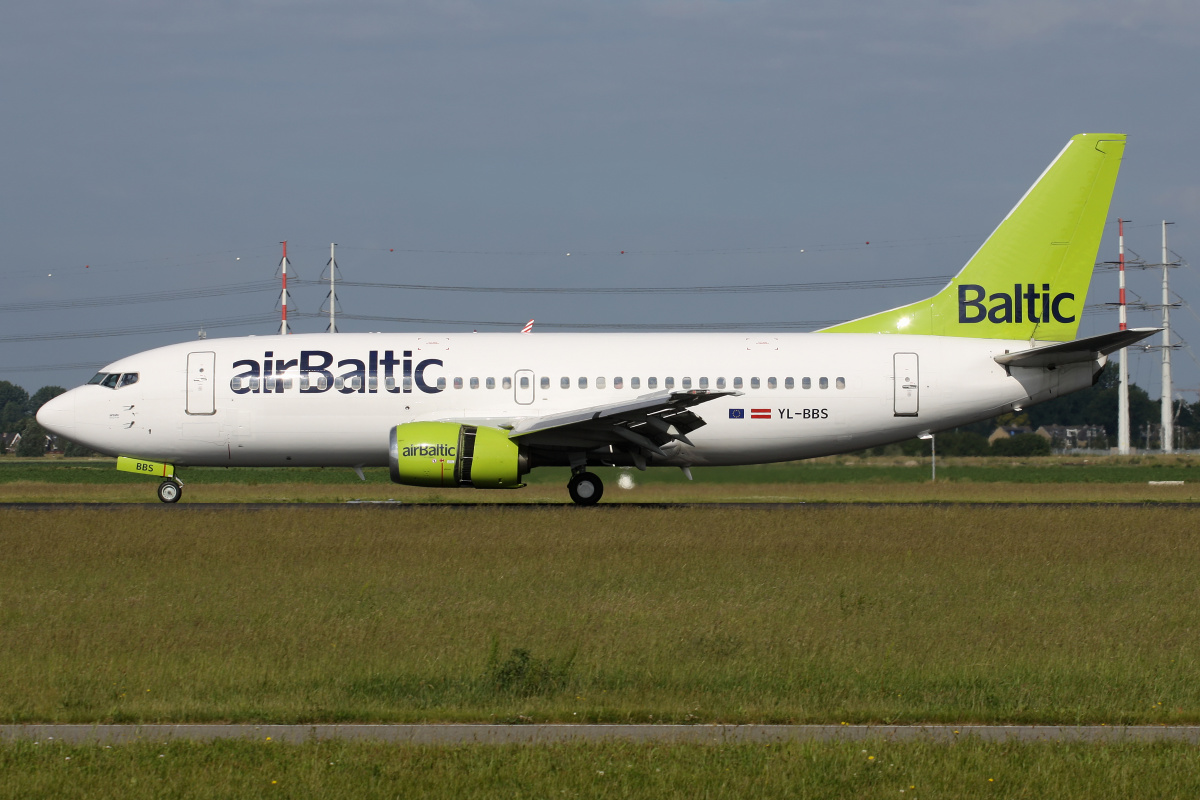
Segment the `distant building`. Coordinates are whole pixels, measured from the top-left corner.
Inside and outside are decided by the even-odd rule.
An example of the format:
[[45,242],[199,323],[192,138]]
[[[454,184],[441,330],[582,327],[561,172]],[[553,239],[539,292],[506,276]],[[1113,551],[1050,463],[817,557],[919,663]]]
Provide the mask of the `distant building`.
[[1102,449],[1108,447],[1108,437],[1105,427],[1101,425],[1075,425],[1071,426],[1055,425],[1046,425],[1038,428],[1035,433],[1052,441],[1056,447],[1067,449]]
[[1032,433],[1033,429],[1028,426],[999,426],[988,438],[989,445],[999,439],[1010,438],[1013,436],[1024,433]]

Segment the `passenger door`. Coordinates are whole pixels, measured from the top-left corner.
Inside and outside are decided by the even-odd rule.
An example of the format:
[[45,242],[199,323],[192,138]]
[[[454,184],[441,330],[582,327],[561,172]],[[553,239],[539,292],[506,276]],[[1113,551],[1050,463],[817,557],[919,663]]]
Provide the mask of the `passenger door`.
[[186,413],[190,415],[215,415],[215,352],[194,352],[188,354],[187,367]]
[[919,408],[919,367],[917,353],[895,353],[894,358],[894,416],[918,416]]

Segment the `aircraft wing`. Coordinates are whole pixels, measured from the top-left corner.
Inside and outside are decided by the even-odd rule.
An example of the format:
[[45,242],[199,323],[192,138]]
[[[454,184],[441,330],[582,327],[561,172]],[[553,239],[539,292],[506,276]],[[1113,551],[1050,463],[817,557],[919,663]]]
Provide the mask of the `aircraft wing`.
[[1138,328],[1104,334],[1074,341],[1058,343],[995,356],[993,360],[1007,367],[1036,367],[1053,368],[1060,365],[1092,361],[1142,340],[1162,330],[1161,328]]
[[647,454],[667,457],[662,447],[673,442],[691,444],[686,435],[707,423],[691,409],[703,403],[722,397],[740,395],[742,392],[701,390],[673,391],[667,390],[638,397],[633,400],[571,411],[524,420],[515,425],[508,435],[523,445],[537,448],[590,451],[608,445],[633,454],[635,462],[641,467]]

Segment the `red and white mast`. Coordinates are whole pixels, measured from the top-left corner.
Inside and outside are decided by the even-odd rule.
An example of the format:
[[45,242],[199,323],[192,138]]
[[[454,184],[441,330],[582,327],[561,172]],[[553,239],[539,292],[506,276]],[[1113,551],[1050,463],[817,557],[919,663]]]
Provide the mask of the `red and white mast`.
[[[283,246],[283,257],[280,261],[280,271],[283,276],[283,288],[280,295],[280,308],[282,308],[283,314],[280,320],[280,333],[289,333],[291,332],[288,326],[288,245],[287,241],[280,241]],[[1121,278],[1123,282],[1125,278]]]

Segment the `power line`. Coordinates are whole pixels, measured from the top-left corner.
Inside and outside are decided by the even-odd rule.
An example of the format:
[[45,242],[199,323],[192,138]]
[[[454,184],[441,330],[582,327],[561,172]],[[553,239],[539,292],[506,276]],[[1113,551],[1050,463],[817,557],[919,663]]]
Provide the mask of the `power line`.
[[[872,289],[886,289],[943,285],[950,280],[950,276],[924,276],[913,278],[879,279],[802,283],[737,285],[642,287],[537,287],[434,285],[352,281],[340,280],[340,286],[417,291],[456,292],[500,294],[658,294],[757,293],[836,291]],[[315,281],[295,281],[295,283],[315,284]]]
[[38,334],[17,334],[0,337],[0,343],[20,343],[42,341],[109,337],[195,330],[202,328],[217,328],[264,324],[274,321],[274,315],[259,314],[255,315],[215,320],[192,321],[134,326],[86,331],[57,332]]
[[11,313],[95,307],[104,307],[181,300],[187,300],[266,291],[275,288],[273,283],[268,281],[257,281],[216,287],[170,290],[99,297],[91,297],[68,300],[55,300],[22,302],[0,305],[0,313]]

